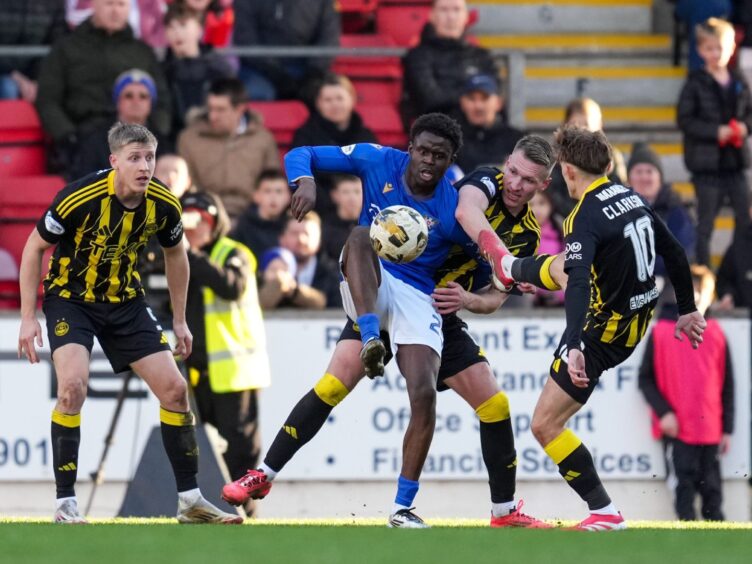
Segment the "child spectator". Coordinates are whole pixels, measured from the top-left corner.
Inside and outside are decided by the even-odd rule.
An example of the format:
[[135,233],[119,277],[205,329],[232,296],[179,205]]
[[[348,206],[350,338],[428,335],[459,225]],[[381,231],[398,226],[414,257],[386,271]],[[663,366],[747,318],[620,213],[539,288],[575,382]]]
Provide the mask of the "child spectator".
[[[668,303],[663,306],[660,316],[647,343],[639,374],[639,386],[652,410],[653,438],[663,438],[667,463],[667,478],[669,487],[673,489],[676,515],[681,520],[696,520],[694,505],[695,497],[698,492],[702,499],[702,517],[707,520],[723,520],[722,503],[722,488],[719,455],[727,453],[733,428],[734,412],[733,372],[727,342],[721,327],[715,319],[708,319],[701,349],[694,350],[687,340],[679,341],[674,337],[674,328],[677,311],[675,303]],[[704,313],[714,292],[714,277],[707,267],[696,265],[691,268],[698,310]]]
[[200,44],[203,31],[199,14],[181,4],[172,4],[163,18],[169,47],[162,67],[171,91],[173,114],[173,131],[178,132],[184,128],[189,110],[203,106],[207,92],[212,81],[233,76],[234,72],[228,61],[209,46]]
[[174,0],[175,5],[181,5],[195,12],[198,16],[203,25],[203,36],[202,43],[208,45],[215,47],[225,47],[229,46],[233,28],[235,16],[232,4],[232,0]]
[[287,222],[286,210],[289,206],[291,198],[290,189],[285,175],[277,170],[264,170],[259,176],[253,196],[253,202],[240,217],[234,230],[231,234],[231,238],[242,243],[252,250],[255,256],[260,257],[269,249],[278,245],[279,239]]
[[749,87],[740,72],[727,67],[735,46],[733,26],[722,20],[711,18],[696,27],[697,47],[705,66],[690,74],[682,90],[678,106],[677,119],[684,138],[684,161],[692,176],[697,199],[698,215],[696,261],[701,264],[709,265],[709,246],[715,218],[725,198],[729,198],[735,214],[735,239],[749,224],[749,191],[744,173],[750,162],[750,154],[746,142],[752,122],[752,100]]
[[362,183],[358,177],[347,175],[336,175],[333,180],[333,187],[330,195],[337,211],[323,226],[323,236],[322,251],[333,260],[338,261],[343,247],[351,231],[358,223],[362,205]]
[[[537,252],[539,254],[560,254],[564,249],[564,243],[561,222],[561,217],[555,214],[552,199],[547,190],[537,192],[529,203],[541,229],[540,243]],[[535,296],[535,304],[543,306],[561,306],[564,302],[564,290],[552,291],[537,289]]]

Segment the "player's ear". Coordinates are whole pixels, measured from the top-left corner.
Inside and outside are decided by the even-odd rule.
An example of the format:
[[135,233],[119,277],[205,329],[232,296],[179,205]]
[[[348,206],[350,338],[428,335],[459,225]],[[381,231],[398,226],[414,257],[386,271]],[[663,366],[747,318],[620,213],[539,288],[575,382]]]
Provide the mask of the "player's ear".
[[116,168],[117,166],[117,156],[113,153],[112,152],[109,156],[109,161],[111,168]]

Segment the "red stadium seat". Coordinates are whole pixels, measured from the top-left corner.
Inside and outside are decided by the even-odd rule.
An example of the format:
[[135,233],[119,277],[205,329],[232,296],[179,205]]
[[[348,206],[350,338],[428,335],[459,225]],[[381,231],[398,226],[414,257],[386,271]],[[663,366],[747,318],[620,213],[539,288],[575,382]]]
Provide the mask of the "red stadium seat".
[[44,135],[35,108],[28,102],[13,100],[2,100],[0,104],[0,178],[15,176],[35,174],[44,174],[46,166],[44,143]]
[[411,47],[418,43],[422,29],[427,21],[430,10],[430,4],[419,3],[414,5],[397,5],[381,6],[376,14],[376,28],[379,34],[391,38],[396,45]]
[[[341,56],[335,59],[332,70],[337,73],[346,75],[352,79],[365,78],[380,78],[396,80],[400,80],[402,76],[402,67],[399,57],[355,57]],[[367,47],[395,47],[394,41],[388,37],[372,34],[366,35],[341,35],[340,47],[362,48]]]
[[379,0],[338,0],[339,12],[342,14],[356,13],[361,14],[374,12],[378,8]]
[[0,224],[24,220],[28,220],[35,223],[45,209],[49,206],[57,192],[65,185],[65,181],[62,177],[49,175],[39,175],[41,176],[0,177]]
[[355,87],[358,97],[358,103],[363,104],[369,103],[382,104],[392,104],[397,105],[401,99],[402,91],[402,84],[399,80],[359,78],[354,78],[352,81]]
[[407,145],[407,137],[404,132],[401,117],[395,105],[387,105],[365,104],[357,107],[357,109],[364,121],[366,126],[373,130],[377,138],[382,145],[403,148]]
[[0,141],[0,178],[5,178],[15,176],[35,175],[44,174],[46,171],[46,160],[44,147],[41,143],[33,145],[8,145]]
[[307,120],[309,113],[307,108],[302,102],[296,101],[276,101],[274,102],[253,102],[249,104],[249,107],[263,116],[265,127],[272,132],[281,150],[288,148],[292,141],[293,136],[296,130]]

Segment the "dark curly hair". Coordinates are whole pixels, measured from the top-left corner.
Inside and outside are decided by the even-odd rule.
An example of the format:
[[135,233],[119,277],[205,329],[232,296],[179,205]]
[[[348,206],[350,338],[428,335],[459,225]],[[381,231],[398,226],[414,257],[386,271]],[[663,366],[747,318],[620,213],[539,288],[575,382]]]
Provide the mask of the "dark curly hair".
[[463,141],[461,127],[457,121],[445,114],[439,113],[431,113],[422,115],[416,119],[411,128],[409,138],[412,143],[420,133],[428,132],[448,140],[452,146],[454,155],[458,152],[462,146]]

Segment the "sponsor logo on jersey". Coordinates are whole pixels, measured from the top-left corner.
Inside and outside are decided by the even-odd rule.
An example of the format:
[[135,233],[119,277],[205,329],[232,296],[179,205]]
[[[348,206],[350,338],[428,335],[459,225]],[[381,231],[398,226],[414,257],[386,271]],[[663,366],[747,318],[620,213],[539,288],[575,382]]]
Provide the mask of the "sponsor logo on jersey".
[[[170,239],[171,241],[176,239],[182,236],[183,230],[183,226],[182,221],[179,221],[173,228],[170,232]],[[149,226],[147,224],[147,230]]]
[[60,320],[55,326],[54,331],[56,336],[61,337],[65,335],[69,332],[69,324],[64,320]]
[[481,183],[482,183],[487,187],[490,192],[491,195],[495,195],[497,188],[496,184],[488,177],[486,176],[481,179]]
[[45,218],[45,226],[48,231],[56,235],[61,235],[65,232],[65,228],[56,220],[55,220],[50,211],[47,211]]
[[582,247],[581,243],[574,241],[576,242],[567,243],[564,250],[565,256],[565,260],[580,260],[583,258],[581,253]]

